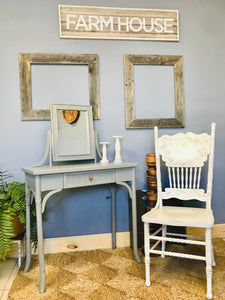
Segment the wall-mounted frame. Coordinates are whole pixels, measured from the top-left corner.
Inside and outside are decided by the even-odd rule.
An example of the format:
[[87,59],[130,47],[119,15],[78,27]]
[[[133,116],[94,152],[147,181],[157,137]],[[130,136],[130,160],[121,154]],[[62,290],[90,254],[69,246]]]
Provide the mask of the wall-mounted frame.
[[[124,81],[125,103],[126,124],[126,128],[152,128],[156,126],[163,128],[184,127],[184,94],[183,71],[183,57],[175,55],[133,55],[126,54],[124,57]],[[175,118],[142,119],[135,119],[135,110],[134,87],[134,65],[158,65],[173,66],[174,72],[174,92],[175,114]]]
[[[93,121],[92,110],[90,105],[77,105],[50,103],[51,122],[52,146],[53,161],[63,161],[86,160],[92,160],[96,158],[95,148],[95,144],[93,126]],[[74,113],[76,113],[76,117],[74,117]]]
[[50,110],[42,109],[33,109],[32,104],[32,95],[31,72],[31,64],[48,65],[88,65],[89,87],[89,94],[90,104],[92,107],[93,115],[93,119],[100,119],[100,111],[99,88],[99,62],[97,54],[59,54],[37,53],[19,53],[20,77],[21,106],[21,116],[22,120],[50,120]]

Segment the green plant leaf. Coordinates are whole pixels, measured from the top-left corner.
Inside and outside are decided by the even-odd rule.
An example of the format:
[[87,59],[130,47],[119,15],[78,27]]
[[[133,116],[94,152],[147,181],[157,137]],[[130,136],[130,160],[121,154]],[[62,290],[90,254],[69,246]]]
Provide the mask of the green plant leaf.
[[2,210],[4,211],[0,211],[0,259],[2,259],[4,260],[8,252],[9,251],[10,251],[13,241],[12,239],[15,235],[14,233],[13,218],[8,210]]
[[[12,176],[6,171],[0,171],[0,259],[5,259],[7,252],[10,251],[13,240],[14,235],[13,218],[14,215],[18,215],[19,222],[24,225],[26,225],[26,209],[25,184],[15,181],[7,184],[7,179]],[[36,223],[35,200],[31,205],[31,237],[32,245],[34,249],[37,247],[37,232]]]
[[26,213],[24,211],[20,211],[18,215],[18,217],[20,224],[26,224]]

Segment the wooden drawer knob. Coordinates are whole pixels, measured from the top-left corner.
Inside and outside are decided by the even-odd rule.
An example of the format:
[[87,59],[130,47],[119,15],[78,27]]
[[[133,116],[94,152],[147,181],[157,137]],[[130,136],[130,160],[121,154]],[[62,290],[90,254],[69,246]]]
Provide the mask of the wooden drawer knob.
[[91,180],[93,180],[93,176],[89,176],[89,180],[93,181]]

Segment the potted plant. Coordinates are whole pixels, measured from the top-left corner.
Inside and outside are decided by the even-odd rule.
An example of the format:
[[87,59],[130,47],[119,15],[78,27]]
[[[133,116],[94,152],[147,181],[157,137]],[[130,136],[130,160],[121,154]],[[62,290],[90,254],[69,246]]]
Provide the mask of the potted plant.
[[[26,184],[15,181],[10,183],[6,183],[6,179],[10,177],[7,172],[0,171],[0,259],[5,260],[7,254],[10,250],[13,242],[13,238],[14,238],[25,231],[26,215],[25,185]],[[33,227],[35,227],[34,218],[30,218],[33,220]],[[34,212],[34,207],[31,211]],[[35,238],[33,238],[34,243]],[[34,232],[34,230],[31,231]]]

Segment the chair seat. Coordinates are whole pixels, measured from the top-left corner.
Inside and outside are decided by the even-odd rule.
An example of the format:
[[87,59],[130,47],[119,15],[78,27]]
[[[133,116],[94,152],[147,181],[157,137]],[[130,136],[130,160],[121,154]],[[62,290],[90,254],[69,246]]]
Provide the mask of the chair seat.
[[150,223],[157,223],[167,225],[182,226],[199,227],[204,228],[213,227],[214,223],[214,218],[212,213],[205,209],[201,208],[183,207],[167,206],[163,206],[163,207],[155,209],[146,213],[142,217],[142,221]]

